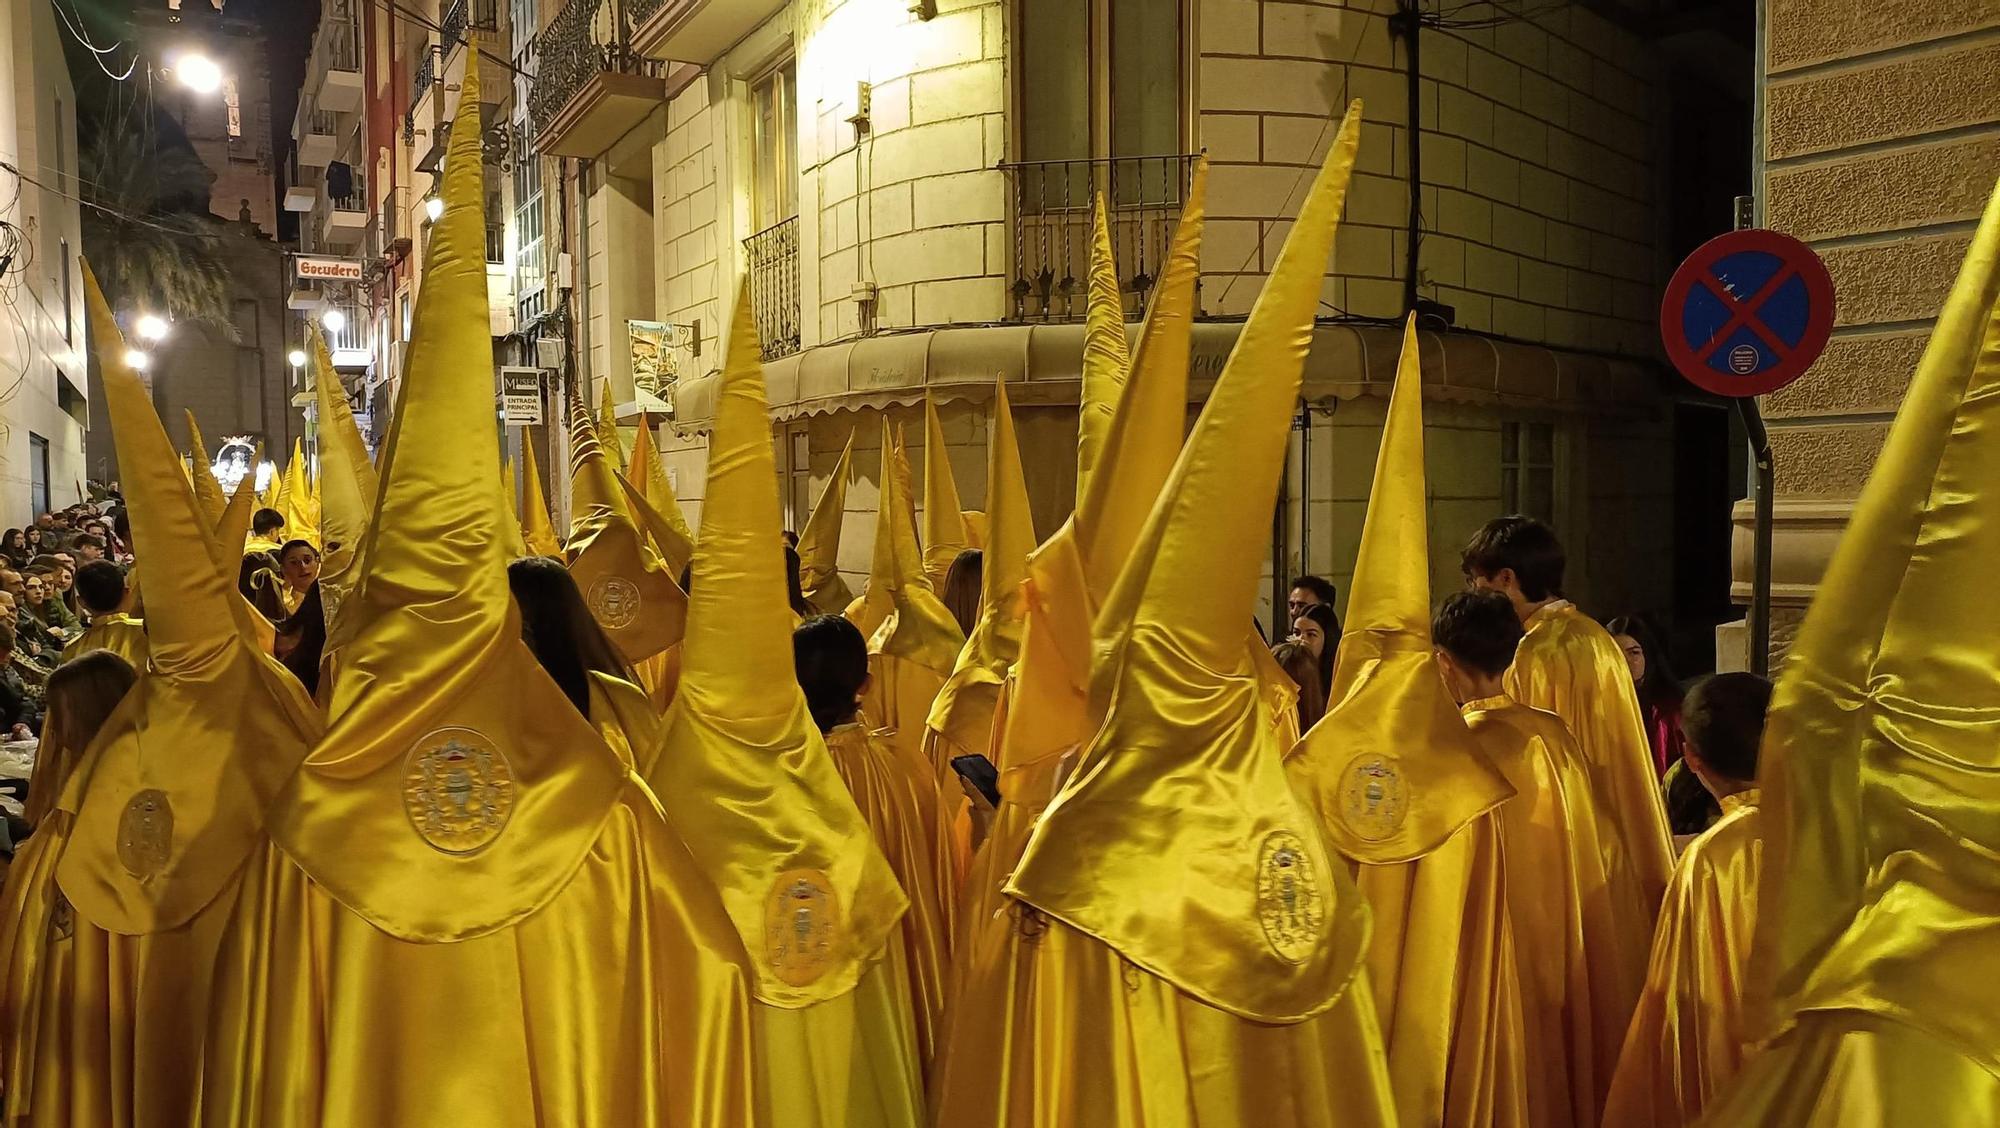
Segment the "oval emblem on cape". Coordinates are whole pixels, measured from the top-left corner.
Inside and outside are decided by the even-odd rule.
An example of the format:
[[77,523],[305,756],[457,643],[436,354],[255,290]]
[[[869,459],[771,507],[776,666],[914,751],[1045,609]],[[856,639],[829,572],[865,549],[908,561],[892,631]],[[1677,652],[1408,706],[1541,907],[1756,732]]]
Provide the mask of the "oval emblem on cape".
[[481,734],[468,728],[452,727],[432,731],[414,744],[406,763],[404,795],[405,809],[416,832],[430,846],[447,854],[466,855],[478,852],[497,838],[510,816],[514,802],[514,783],[509,765],[499,748]]
[[149,880],[165,867],[171,852],[175,817],[166,793],[157,789],[146,789],[134,794],[121,813],[118,829],[117,854],[124,869],[138,880]]
[[1407,813],[1407,798],[1403,779],[1393,757],[1375,754],[1365,754],[1354,759],[1343,772],[1340,794],[1340,811],[1349,830],[1364,841],[1381,841],[1393,836],[1402,824]]
[[586,602],[594,617],[606,630],[618,630],[630,625],[638,616],[642,602],[640,591],[634,583],[619,576],[605,575],[593,580],[587,591]]
[[1276,830],[1266,835],[1260,847],[1257,874],[1257,912],[1269,945],[1282,959],[1295,964],[1303,962],[1319,945],[1325,920],[1325,898],[1318,872],[1302,838],[1289,830]]
[[820,870],[796,869],[780,874],[767,899],[765,925],[767,959],[776,977],[790,986],[804,986],[815,981],[831,966],[841,933],[840,906],[830,880]]

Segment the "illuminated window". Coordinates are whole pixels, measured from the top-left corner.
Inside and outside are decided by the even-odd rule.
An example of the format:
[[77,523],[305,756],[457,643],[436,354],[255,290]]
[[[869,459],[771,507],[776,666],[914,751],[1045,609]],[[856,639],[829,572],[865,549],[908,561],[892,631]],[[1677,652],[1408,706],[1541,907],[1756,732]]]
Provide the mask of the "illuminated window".
[[761,231],[798,214],[796,83],[795,63],[788,61],[752,83],[750,96],[753,140],[753,230]]

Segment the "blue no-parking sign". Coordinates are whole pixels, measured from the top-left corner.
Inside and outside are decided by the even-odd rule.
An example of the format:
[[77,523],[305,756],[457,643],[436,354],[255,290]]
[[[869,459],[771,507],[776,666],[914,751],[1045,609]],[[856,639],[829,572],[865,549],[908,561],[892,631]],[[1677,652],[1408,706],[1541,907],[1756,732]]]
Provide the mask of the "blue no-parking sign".
[[1798,240],[1771,230],[1752,229],[1728,233],[1706,242],[1685,260],[1669,283],[1662,303],[1661,330],[1668,357],[1684,377],[1704,389],[1728,397],[1758,396],[1777,390],[1801,376],[1826,346],[1835,313],[1832,279],[1816,254]]

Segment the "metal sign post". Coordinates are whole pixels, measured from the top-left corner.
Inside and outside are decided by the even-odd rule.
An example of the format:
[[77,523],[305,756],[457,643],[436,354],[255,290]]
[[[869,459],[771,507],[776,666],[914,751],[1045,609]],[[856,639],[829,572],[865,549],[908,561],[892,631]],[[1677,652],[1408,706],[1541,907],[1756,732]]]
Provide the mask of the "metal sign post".
[[1824,349],[1833,326],[1834,296],[1830,275],[1815,253],[1798,240],[1774,231],[1745,228],[1710,240],[1685,259],[1668,284],[1661,307],[1662,340],[1669,358],[1684,377],[1705,390],[1731,399],[1745,428],[1755,466],[1752,597],[1747,622],[1752,672],[1768,677],[1771,628],[1772,547],[1775,491],[1773,451],[1756,397],[1774,392],[1801,377]]

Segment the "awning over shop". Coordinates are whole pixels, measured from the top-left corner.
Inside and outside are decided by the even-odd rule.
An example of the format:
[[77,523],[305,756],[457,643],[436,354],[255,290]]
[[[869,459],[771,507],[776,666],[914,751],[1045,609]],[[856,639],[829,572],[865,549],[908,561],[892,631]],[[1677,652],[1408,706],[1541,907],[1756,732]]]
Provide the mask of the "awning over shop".
[[[1084,326],[1068,323],[940,328],[883,334],[816,347],[765,365],[772,414],[780,421],[841,411],[915,405],[928,393],[941,403],[988,401],[996,377],[1005,377],[1015,406],[1076,404],[1078,398]],[[1664,402],[1655,366],[1454,332],[1424,332],[1420,344],[1427,397],[1435,400],[1597,414],[1655,412]],[[1315,328],[1301,398],[1315,403],[1386,395],[1395,372],[1402,331],[1387,325],[1324,324]],[[1190,402],[1204,399],[1241,331],[1242,321],[1196,323],[1192,334]],[[680,381],[673,392],[675,430],[685,434],[705,431],[713,421],[720,377],[711,373]]]

